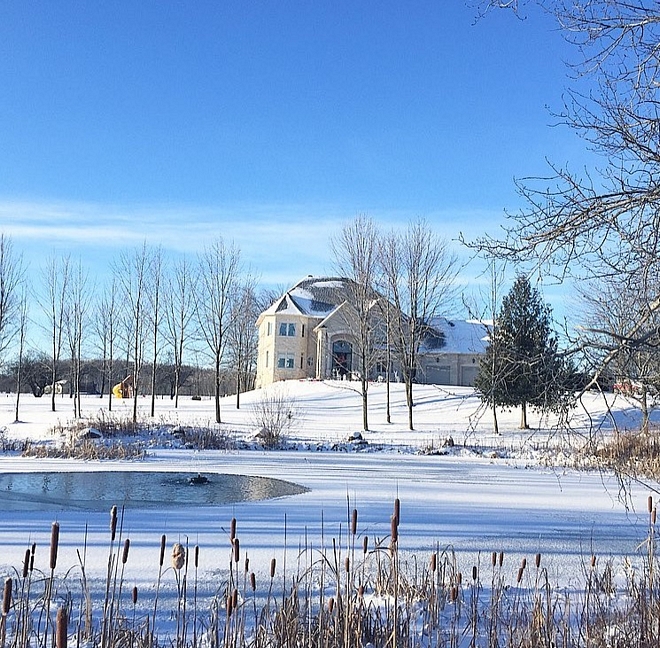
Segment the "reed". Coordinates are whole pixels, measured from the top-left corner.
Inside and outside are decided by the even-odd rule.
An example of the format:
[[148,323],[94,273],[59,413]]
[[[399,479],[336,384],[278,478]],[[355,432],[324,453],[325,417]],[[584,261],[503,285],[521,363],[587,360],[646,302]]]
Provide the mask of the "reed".
[[[154,588],[128,587],[131,566],[129,538],[122,538],[123,514],[115,508],[111,514],[109,555],[104,600],[92,600],[93,622],[87,618],[86,581],[81,579],[82,591],[76,595],[69,568],[63,571],[58,568],[59,525],[51,527],[51,542],[43,573],[35,566],[36,546],[29,547],[13,577],[4,578],[0,635],[0,648],[36,646],[106,648],[174,646],[178,648],[272,648],[276,647],[345,648],[371,645],[375,648],[485,648],[655,648],[660,642],[660,610],[655,569],[657,507],[652,499],[648,503],[648,531],[640,569],[626,569],[626,582],[613,578],[619,564],[590,555],[584,564],[581,580],[568,591],[551,582],[541,552],[512,565],[500,549],[482,553],[488,559],[461,566],[452,548],[433,547],[426,555],[405,553],[405,525],[401,521],[401,502],[395,502],[388,537],[367,539],[356,508],[348,511],[348,530],[315,548],[306,536],[298,548],[298,560],[279,567],[275,557],[265,566],[262,580],[238,537],[236,520],[231,521],[224,581],[213,598],[198,596],[198,576],[204,556],[197,545],[190,552],[185,541],[172,545],[170,566],[165,566],[166,537],[161,535]],[[176,582],[176,597],[171,609],[158,607],[161,582],[169,572]],[[187,584],[189,568],[195,583],[189,594]],[[44,586],[42,594],[32,595],[37,584]],[[51,608],[58,613],[50,622]]]

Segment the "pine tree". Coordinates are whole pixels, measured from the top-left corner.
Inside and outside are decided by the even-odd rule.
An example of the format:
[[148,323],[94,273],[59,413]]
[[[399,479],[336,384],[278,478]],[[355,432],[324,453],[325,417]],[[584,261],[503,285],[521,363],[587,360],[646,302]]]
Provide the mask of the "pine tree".
[[482,400],[494,407],[521,407],[521,428],[527,428],[527,406],[544,411],[556,411],[566,404],[566,395],[571,388],[572,368],[564,360],[558,351],[558,341],[552,330],[551,308],[543,303],[539,291],[531,286],[529,280],[520,275],[503,301],[501,310],[494,324],[490,343],[482,360],[475,382],[475,388],[481,395]]

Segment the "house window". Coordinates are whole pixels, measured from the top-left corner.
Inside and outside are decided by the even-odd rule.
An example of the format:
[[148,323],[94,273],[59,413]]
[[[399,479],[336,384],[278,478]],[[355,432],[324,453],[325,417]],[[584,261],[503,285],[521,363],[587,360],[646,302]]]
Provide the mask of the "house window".
[[278,357],[278,361],[277,366],[282,369],[295,369],[295,360],[293,354],[283,354]]
[[269,367],[269,352],[267,349],[265,356],[265,366],[268,367]]
[[305,324],[302,324],[301,327],[301,335],[304,339],[305,335]]
[[295,323],[289,323],[281,322],[279,328],[279,335],[284,336],[295,337],[295,330],[296,326]]
[[267,324],[267,334],[268,336],[272,335],[272,322],[269,321]]
[[300,361],[300,369],[303,369],[304,356],[302,355],[301,354]]

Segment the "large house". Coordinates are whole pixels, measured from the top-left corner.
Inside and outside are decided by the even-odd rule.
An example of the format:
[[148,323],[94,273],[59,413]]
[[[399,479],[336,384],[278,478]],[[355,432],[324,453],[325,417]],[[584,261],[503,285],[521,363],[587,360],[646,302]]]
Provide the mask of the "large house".
[[[357,363],[353,356],[356,340],[351,324],[354,320],[354,312],[347,297],[350,293],[351,281],[340,277],[316,277],[308,276],[280,297],[267,309],[261,313],[257,321],[258,333],[258,352],[256,386],[262,387],[281,380],[313,378],[320,379],[349,379],[355,375]],[[442,317],[429,322],[430,328],[420,350],[416,381],[422,383],[472,386],[478,368],[479,360],[487,346],[487,330],[483,323],[474,321],[452,320]],[[370,378],[376,380],[385,378],[386,364],[382,361],[374,364]],[[396,381],[399,377],[399,372],[393,363],[390,378]]]

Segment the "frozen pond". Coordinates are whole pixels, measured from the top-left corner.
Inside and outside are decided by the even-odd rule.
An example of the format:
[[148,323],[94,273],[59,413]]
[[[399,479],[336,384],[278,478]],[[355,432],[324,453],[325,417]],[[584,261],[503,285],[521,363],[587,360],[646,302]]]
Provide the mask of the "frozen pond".
[[286,481],[272,478],[212,473],[187,473],[132,471],[106,472],[58,472],[6,473],[0,474],[0,497],[3,511],[62,511],[66,510],[107,511],[113,505],[123,506],[128,509],[152,509],[156,508],[214,506],[240,502],[264,500],[303,493],[308,489]]

